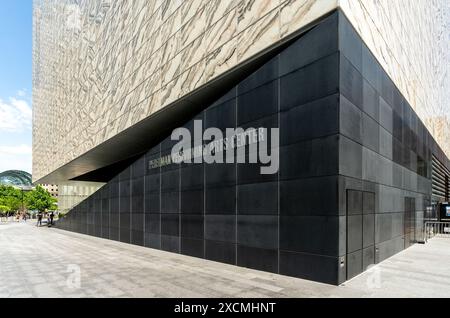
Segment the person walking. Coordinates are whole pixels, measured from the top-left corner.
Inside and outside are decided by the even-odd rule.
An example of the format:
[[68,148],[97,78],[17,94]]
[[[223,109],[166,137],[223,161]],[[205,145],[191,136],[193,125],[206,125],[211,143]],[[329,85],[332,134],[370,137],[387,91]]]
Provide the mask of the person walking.
[[49,226],[53,226],[54,214],[54,212],[52,211],[49,216]]
[[39,211],[37,215],[37,225],[38,227],[42,226],[42,220],[43,216],[42,212]]

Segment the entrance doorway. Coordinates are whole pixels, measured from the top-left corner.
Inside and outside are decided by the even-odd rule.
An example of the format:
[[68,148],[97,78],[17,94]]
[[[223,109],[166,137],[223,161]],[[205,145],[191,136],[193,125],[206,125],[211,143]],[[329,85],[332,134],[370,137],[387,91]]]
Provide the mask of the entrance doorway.
[[404,224],[404,247],[405,249],[416,243],[416,205],[415,198],[405,197],[405,201]]

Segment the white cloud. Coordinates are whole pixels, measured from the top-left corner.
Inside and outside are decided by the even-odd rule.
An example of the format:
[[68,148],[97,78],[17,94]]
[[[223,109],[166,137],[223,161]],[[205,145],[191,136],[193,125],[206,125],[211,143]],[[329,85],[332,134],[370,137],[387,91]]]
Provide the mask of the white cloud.
[[25,89],[21,89],[23,90],[18,90],[17,92],[17,96],[21,97],[25,97],[27,94],[27,90]]
[[31,173],[32,152],[32,148],[28,145],[22,144],[23,145],[11,146],[0,146],[0,172],[8,170],[23,170]]
[[18,146],[0,146],[0,156],[5,155],[30,155],[32,154],[32,150],[31,146],[27,145],[20,145]]
[[32,121],[32,110],[28,102],[22,99],[18,99],[11,97],[8,102],[4,102],[0,99],[0,132],[20,132],[31,129]]

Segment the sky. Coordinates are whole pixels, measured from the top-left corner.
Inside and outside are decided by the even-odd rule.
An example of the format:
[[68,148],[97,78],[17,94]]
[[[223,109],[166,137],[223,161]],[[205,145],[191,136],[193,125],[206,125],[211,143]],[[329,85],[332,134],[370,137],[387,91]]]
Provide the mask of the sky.
[[32,151],[32,77],[32,0],[6,0],[1,2],[0,11],[0,172],[7,170],[23,170],[31,173]]

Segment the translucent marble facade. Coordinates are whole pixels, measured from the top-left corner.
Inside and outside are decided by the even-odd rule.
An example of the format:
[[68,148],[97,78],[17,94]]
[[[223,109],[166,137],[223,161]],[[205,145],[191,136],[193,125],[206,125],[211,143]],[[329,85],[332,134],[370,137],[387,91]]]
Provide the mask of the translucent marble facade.
[[341,7],[367,44],[447,154],[450,155],[448,86],[445,68],[448,64],[448,40],[444,32],[449,10],[445,1],[411,0],[218,0],[34,0],[33,123],[33,179],[37,181],[121,132],[250,59],[337,7]]

